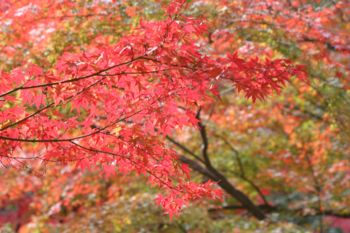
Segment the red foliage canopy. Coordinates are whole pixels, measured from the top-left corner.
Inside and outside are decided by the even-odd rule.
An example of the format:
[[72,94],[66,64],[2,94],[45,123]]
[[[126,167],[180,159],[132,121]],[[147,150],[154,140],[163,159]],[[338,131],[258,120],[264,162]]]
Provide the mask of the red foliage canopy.
[[[151,184],[161,187],[165,194],[158,197],[157,202],[171,215],[178,213],[184,204],[204,197],[219,198],[221,194],[210,182],[200,184],[189,181],[189,170],[178,161],[176,153],[165,145],[164,139],[173,129],[188,126],[198,127],[195,112],[202,105],[216,100],[218,85],[223,80],[228,80],[240,91],[253,100],[262,99],[274,91],[279,91],[292,76],[304,77],[302,68],[285,59],[261,60],[257,58],[245,59],[239,58],[237,54],[229,54],[225,57],[212,57],[202,52],[206,45],[202,36],[206,34],[205,21],[184,16],[180,12],[186,1],[173,1],[167,10],[168,16],[162,21],[140,21],[140,27],[131,34],[123,37],[115,44],[94,42],[90,45],[88,50],[77,53],[65,53],[60,57],[55,65],[49,68],[27,62],[9,72],[1,72],[0,95],[0,161],[5,166],[18,164],[26,160],[41,160],[45,162],[73,162],[79,167],[84,168],[102,165],[107,173],[114,172],[115,167],[119,172],[135,172],[147,176]],[[39,29],[37,25],[48,22],[58,22],[66,17],[47,17],[45,9],[47,1],[22,1],[22,5],[11,1],[1,3],[2,19],[7,21],[9,26],[21,33],[34,35]],[[24,25],[22,33],[17,23],[20,18]],[[61,7],[55,4],[54,13],[60,12]],[[17,38],[14,43],[25,43]],[[63,4],[73,4],[65,0]],[[32,22],[40,17],[40,21]]]

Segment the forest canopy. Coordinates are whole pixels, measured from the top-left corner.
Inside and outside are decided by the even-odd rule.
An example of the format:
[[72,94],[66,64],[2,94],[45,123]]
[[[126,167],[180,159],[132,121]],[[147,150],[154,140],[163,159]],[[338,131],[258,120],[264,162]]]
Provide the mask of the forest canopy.
[[146,0],[1,0],[0,5],[0,173],[0,232],[277,232],[350,232],[350,84],[350,5],[348,1],[326,0],[311,1],[305,0]]

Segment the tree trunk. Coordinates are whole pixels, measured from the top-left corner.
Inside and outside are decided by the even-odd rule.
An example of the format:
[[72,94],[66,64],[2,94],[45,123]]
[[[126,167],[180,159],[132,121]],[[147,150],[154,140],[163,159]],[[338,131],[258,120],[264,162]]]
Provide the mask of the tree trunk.
[[243,207],[255,217],[260,220],[262,220],[266,218],[265,214],[263,213],[261,209],[257,206],[242,192],[234,187],[228,180],[226,180],[228,179],[215,169],[211,167],[204,167],[195,161],[188,158],[184,156],[180,156],[180,160],[184,163],[189,165],[192,169],[198,172],[215,182],[224,190],[230,195],[242,204]]

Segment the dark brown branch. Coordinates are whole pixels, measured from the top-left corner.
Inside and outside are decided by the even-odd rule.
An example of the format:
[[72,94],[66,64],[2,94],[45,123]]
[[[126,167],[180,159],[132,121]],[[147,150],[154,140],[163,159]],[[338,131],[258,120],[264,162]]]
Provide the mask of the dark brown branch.
[[228,146],[233,153],[236,161],[239,168],[240,174],[240,176],[245,176],[245,172],[242,161],[241,160],[239,156],[239,152],[236,148],[235,149],[232,145],[226,138],[221,135],[214,133],[214,136],[220,138],[226,145],[227,146]]
[[[121,66],[129,64],[137,60],[143,59],[147,60],[151,60],[150,59],[140,56],[129,61],[117,64],[88,75],[78,77],[55,82],[41,84],[29,86],[21,86],[13,89],[5,93],[0,94],[0,97],[3,97],[7,95],[11,94],[20,90],[32,89],[44,87],[48,87],[61,84],[74,82],[86,79],[103,74],[105,72],[118,67]],[[120,74],[124,74],[122,71]]]
[[215,136],[223,140],[224,143],[230,148],[234,155],[239,168],[239,173],[234,172],[235,175],[239,178],[243,180],[249,184],[257,193],[263,201],[265,205],[270,206],[271,206],[267,200],[265,196],[259,187],[250,179],[246,176],[245,170],[239,154],[239,151],[235,148],[232,145],[226,138],[220,135],[216,134],[215,135]]
[[3,131],[7,129],[17,125],[29,119],[30,118],[35,117],[33,116],[37,115],[43,111],[53,106],[54,104],[55,103],[51,103],[39,109],[33,113],[15,122],[4,126],[5,127],[0,128],[0,131]]
[[207,177],[212,180],[216,180],[216,178],[215,174],[214,174],[204,167],[195,161],[186,157],[187,156],[180,156],[179,158],[181,162],[182,162],[190,166],[190,168],[197,172],[198,172],[203,175]]
[[[38,114],[51,107],[54,106],[54,102],[51,103],[46,105],[35,112],[15,122],[11,124],[9,124],[0,129],[0,131],[2,131],[19,124]],[[81,94],[87,90],[101,82],[106,78],[104,77],[84,88],[75,94],[66,98],[63,102],[70,101],[77,96]],[[61,104],[57,105],[58,106]]]
[[229,182],[225,176],[224,176],[214,168],[213,167],[207,168],[209,167],[204,167],[194,160],[188,158],[184,156],[180,156],[180,160],[184,163],[187,164],[194,170],[205,176],[216,183],[231,196],[241,203],[244,208],[248,211],[255,217],[260,220],[262,220],[266,218],[265,214],[263,213],[261,209],[254,204],[244,193],[237,189]]
[[[245,209],[245,207],[241,205],[226,205],[228,206],[223,206],[211,208],[208,209],[209,212],[211,212],[223,210],[240,210]],[[258,205],[258,207],[266,212],[272,212],[277,210],[276,208],[272,207],[269,205],[261,204],[263,205]]]
[[[298,216],[305,217],[315,217],[320,215],[327,216],[332,216],[340,218],[346,218],[346,219],[350,218],[350,213],[338,213],[333,211],[327,210],[326,210],[322,213],[317,212],[310,214],[302,215],[301,216],[299,212],[303,211],[302,210],[288,209],[289,212],[292,213],[298,214]],[[245,209],[245,207],[241,205],[229,205],[225,206],[221,206],[207,209],[210,213],[211,212],[223,210],[241,210]],[[257,206],[266,212],[285,212],[286,210],[282,207],[273,207],[262,204],[264,205],[259,205]]]
[[209,144],[209,143],[205,126],[202,122],[200,115],[201,113],[201,108],[197,111],[196,117],[198,121],[198,125],[202,141],[202,143],[203,143],[201,147],[202,149],[202,155],[204,159],[204,161],[207,167],[212,167],[212,165],[209,156],[208,152]]
[[188,148],[184,145],[180,143],[171,137],[170,136],[166,136],[166,139],[182,150],[186,153],[190,155],[202,163],[204,163],[204,162],[201,158]]
[[[73,142],[75,141],[70,141],[72,144],[80,148],[91,152],[105,154],[110,155],[114,157],[120,157],[126,159],[136,167],[141,166],[130,158],[124,155],[117,154],[112,152],[105,151],[94,148],[88,147],[86,147],[80,144]],[[175,190],[179,192],[184,192],[173,186],[171,186],[167,183],[162,180],[161,177],[160,177],[156,175],[149,169],[145,169],[147,173],[155,178],[162,184],[170,189],[171,189]]]
[[198,125],[203,145],[202,146],[202,155],[204,159],[205,168],[200,164],[194,160],[192,160],[183,156],[180,157],[180,160],[184,163],[188,164],[192,169],[200,173],[215,182],[224,190],[230,195],[243,205],[253,216],[260,220],[262,220],[266,218],[265,214],[249,199],[249,197],[239,190],[234,187],[228,180],[225,176],[212,166],[208,153],[209,143],[207,135],[206,129],[200,118],[201,108],[197,111],[196,117],[198,121]]
[[119,119],[95,131],[82,135],[76,137],[59,139],[30,139],[14,138],[2,136],[0,136],[0,139],[11,141],[28,142],[34,143],[39,142],[37,143],[48,142],[53,142],[51,143],[60,142],[68,142],[92,136],[99,133],[104,130],[116,124],[134,116],[144,110],[145,109],[141,109],[129,115]]

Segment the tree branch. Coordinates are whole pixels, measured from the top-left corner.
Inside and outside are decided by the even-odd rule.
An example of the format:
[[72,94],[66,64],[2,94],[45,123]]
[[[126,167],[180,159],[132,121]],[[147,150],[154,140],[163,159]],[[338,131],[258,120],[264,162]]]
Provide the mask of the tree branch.
[[11,94],[20,90],[32,89],[44,87],[48,87],[61,84],[74,82],[97,76],[105,72],[120,66],[126,65],[131,63],[137,60],[144,59],[144,57],[142,56],[140,56],[129,61],[117,64],[88,75],[78,77],[55,82],[41,84],[29,86],[23,86],[17,87],[11,90],[4,93],[0,94],[0,97],[3,97],[7,95]]
[[230,148],[234,155],[238,165],[240,173],[233,172],[239,178],[243,180],[249,184],[257,193],[263,201],[265,205],[270,206],[271,206],[267,200],[265,196],[259,187],[250,179],[246,176],[245,170],[239,154],[239,151],[235,148],[232,145],[226,138],[218,134],[215,134],[215,136],[223,140],[224,143]]
[[187,147],[184,145],[180,143],[171,137],[170,136],[166,136],[166,139],[182,150],[186,153],[190,155],[202,163],[204,163],[204,161],[197,155]]
[[209,156],[208,152],[209,144],[206,129],[204,124],[203,124],[200,116],[201,112],[201,108],[199,108],[198,113],[197,111],[196,117],[198,121],[198,125],[202,141],[202,143],[203,143],[201,147],[202,149],[202,154],[205,163],[208,168],[211,168],[212,166]]
[[204,167],[194,160],[192,160],[184,156],[180,156],[180,161],[181,161],[186,164],[187,164],[194,170],[205,176],[216,183],[231,196],[241,203],[244,208],[248,211],[255,217],[260,220],[262,220],[266,218],[265,214],[263,213],[261,209],[254,204],[249,198],[249,197],[239,190],[234,187],[227,179],[225,176],[224,176],[214,168],[213,167],[207,168],[209,167]]

